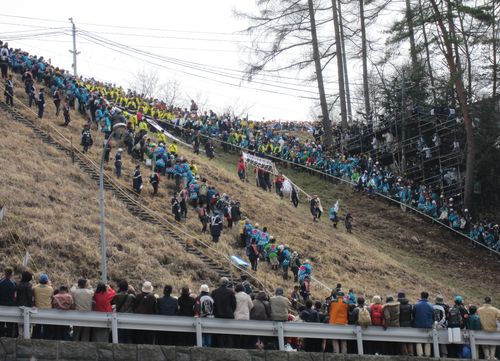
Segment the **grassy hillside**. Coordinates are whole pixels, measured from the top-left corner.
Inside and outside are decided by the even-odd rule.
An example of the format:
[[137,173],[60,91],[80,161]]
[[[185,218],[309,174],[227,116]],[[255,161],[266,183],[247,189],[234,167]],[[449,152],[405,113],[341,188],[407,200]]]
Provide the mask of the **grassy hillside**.
[[[80,276],[98,281],[100,268],[98,209],[98,195],[96,183],[86,175],[67,157],[35,137],[32,131],[0,113],[0,183],[0,204],[7,206],[7,214],[0,226],[1,266],[10,265],[19,270],[26,250],[30,253],[29,268],[37,273],[48,272],[55,285],[75,283]],[[176,243],[158,234],[157,230],[133,217],[119,201],[108,195],[106,199],[107,209],[107,237],[110,251],[108,263],[109,275],[113,281],[127,276],[137,287],[145,280],[151,280],[158,288],[169,282],[178,287],[183,285],[198,286],[202,280],[216,276],[206,270],[204,265],[195,257],[188,255],[178,256],[184,252]]]
[[[486,293],[500,298],[500,275],[497,271],[498,260],[489,256],[485,251],[476,249],[437,227],[433,227],[413,215],[404,214],[398,209],[353,193],[349,187],[334,184],[295,171],[287,170],[286,174],[310,194],[317,193],[322,199],[325,214],[337,198],[341,199],[341,215],[350,210],[355,218],[353,234],[347,234],[341,225],[339,230],[332,230],[326,213],[320,223],[313,223],[303,196],[301,205],[296,209],[286,200],[281,200],[273,193],[266,193],[255,187],[252,176],[249,183],[240,182],[236,174],[236,155],[219,154],[215,160],[209,161],[203,156],[194,155],[189,149],[181,148],[181,154],[197,163],[201,174],[222,193],[224,192],[241,201],[243,210],[251,220],[269,228],[271,234],[281,243],[285,243],[311,259],[314,267],[314,276],[331,287],[338,282],[367,295],[393,293],[403,289],[414,299],[424,288],[433,294],[442,293],[449,299],[453,294],[460,294],[470,301],[479,302]],[[152,197],[147,183],[140,199],[149,206],[170,216],[169,198],[172,192],[173,182],[162,178],[159,197]],[[215,246],[220,253],[244,255],[244,251],[236,247],[237,229],[225,230],[221,242]],[[194,213],[191,209],[187,221],[183,221],[183,228],[194,236],[210,243],[209,235],[199,235],[200,225]],[[257,275],[271,285],[284,285],[291,289],[292,283],[285,283],[265,265],[261,265]],[[68,137],[72,137],[77,143],[84,119],[73,113],[73,120],[68,128],[60,128]],[[132,187],[131,174],[135,164],[128,156],[124,156],[122,186]],[[318,296],[325,296],[329,291],[315,283],[312,291]],[[96,160],[100,159],[101,149],[95,145],[89,154]],[[43,122],[62,123],[62,118],[47,117]],[[94,132],[95,144],[101,144],[101,135]],[[52,104],[48,104],[47,113],[53,114]],[[181,259],[185,254],[180,250],[176,258]],[[112,166],[107,166],[106,171],[112,175]],[[143,170],[143,178],[150,174]]]

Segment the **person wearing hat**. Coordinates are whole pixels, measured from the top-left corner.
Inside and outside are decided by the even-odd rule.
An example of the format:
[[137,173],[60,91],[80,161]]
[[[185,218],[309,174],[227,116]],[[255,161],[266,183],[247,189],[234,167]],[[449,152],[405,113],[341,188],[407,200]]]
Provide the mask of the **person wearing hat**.
[[[156,303],[157,301],[155,295],[153,294],[154,288],[151,282],[145,281],[142,286],[141,293],[136,296],[134,303],[133,309],[134,313],[141,314],[156,314]],[[153,344],[154,340],[154,331],[141,330],[136,332],[135,337],[136,343],[141,344]]]
[[115,169],[115,173],[117,178],[120,178],[121,176],[122,164],[122,155],[123,149],[121,148],[119,148],[116,153],[115,156],[115,163],[114,161]]
[[9,74],[8,78],[5,83],[5,89],[4,94],[6,98],[5,102],[8,106],[9,105],[13,106],[14,87],[14,83],[12,78],[12,74]]
[[[49,278],[47,274],[41,274],[38,280],[38,284],[33,287],[34,307],[41,309],[52,309],[52,303],[53,289],[50,284]],[[33,331],[33,338],[46,339],[50,339],[52,335],[51,334],[52,328],[48,325],[35,325]]]
[[220,215],[219,211],[215,211],[213,215],[210,220],[210,231],[212,238],[213,243],[218,243],[221,233],[222,233],[223,223],[222,219]]
[[[200,295],[196,298],[195,309],[195,317],[208,318],[213,318],[214,316],[213,311],[214,313],[214,302],[213,298],[209,294],[210,290],[208,285],[204,284],[200,288]],[[212,347],[212,334],[203,333],[202,338],[202,347]]]
[[279,322],[286,322],[288,319],[288,310],[291,306],[291,304],[287,297],[284,297],[284,291],[282,287],[277,287],[275,291],[275,296],[270,298],[271,316],[271,320]]

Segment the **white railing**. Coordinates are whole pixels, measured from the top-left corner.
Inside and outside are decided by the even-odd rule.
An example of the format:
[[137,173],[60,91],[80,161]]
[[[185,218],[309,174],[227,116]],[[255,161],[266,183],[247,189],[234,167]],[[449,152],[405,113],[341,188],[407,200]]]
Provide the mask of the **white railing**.
[[[285,337],[294,337],[345,340],[357,340],[358,354],[363,355],[363,341],[395,342],[408,343],[426,343],[433,344],[434,357],[439,357],[439,345],[452,343],[449,339],[447,330],[390,327],[385,330],[381,327],[339,326],[315,323],[232,320],[226,319],[204,318],[195,318],[175,316],[149,315],[121,313],[87,312],[51,310],[38,310],[33,308],[0,306],[0,322],[7,322],[24,324],[24,330],[30,330],[30,324],[74,326],[111,329],[113,343],[118,343],[118,329],[124,329],[196,333],[196,340],[197,346],[202,347],[202,333],[235,335],[272,336],[278,337],[279,350],[284,350],[285,342]],[[457,344],[470,343],[473,359],[477,358],[476,345],[500,345],[500,332],[493,332],[462,330],[459,338],[452,341]],[[29,339],[31,334],[25,331],[24,338]]]

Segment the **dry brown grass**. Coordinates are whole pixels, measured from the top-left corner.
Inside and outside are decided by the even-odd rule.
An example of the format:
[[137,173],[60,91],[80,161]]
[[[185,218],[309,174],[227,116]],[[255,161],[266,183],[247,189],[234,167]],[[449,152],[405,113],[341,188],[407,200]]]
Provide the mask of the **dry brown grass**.
[[[302,204],[296,209],[286,200],[281,200],[274,194],[267,194],[256,188],[251,177],[251,183],[241,183],[236,174],[236,157],[224,155],[210,162],[203,156],[194,155],[190,150],[181,147],[181,154],[190,159],[194,159],[202,175],[208,179],[209,184],[241,201],[243,210],[251,220],[269,228],[272,235],[281,243],[286,243],[311,259],[314,266],[314,276],[331,287],[340,282],[347,287],[354,287],[358,293],[368,295],[394,293],[404,289],[413,300],[417,298],[420,291],[427,290],[433,295],[440,293],[449,299],[456,294],[461,294],[472,302],[480,302],[485,293],[500,297],[500,277],[495,268],[498,263],[481,250],[472,250],[460,240],[460,247],[455,246],[456,239],[440,229],[431,227],[425,222],[414,216],[403,215],[401,211],[387,206],[380,202],[353,194],[351,189],[290,171],[286,173],[310,193],[317,193],[322,197],[325,213],[321,222],[313,224],[307,206]],[[340,230],[334,231],[328,221],[328,208],[339,196],[343,201],[342,212],[352,211],[355,218],[355,233],[347,234],[340,225]],[[173,182],[162,178],[159,197],[154,198],[149,194],[150,188],[146,183],[142,198],[149,206],[170,216],[169,198],[172,192]],[[244,256],[244,251],[236,246],[237,229],[225,230],[220,243],[214,246],[221,254]],[[199,235],[200,225],[194,212],[190,209],[187,221],[183,221],[183,227],[192,235],[210,244],[209,235]],[[256,275],[270,286],[284,285],[291,289],[292,282],[285,283],[277,274],[271,273],[266,265],[262,265]],[[79,141],[79,135],[84,119],[74,113],[70,127],[60,129],[65,135]],[[135,164],[128,156],[124,156],[122,185],[130,188],[132,171]],[[321,298],[330,292],[316,283],[313,288],[314,295]],[[101,151],[100,147],[94,146],[89,154],[92,158],[98,161]],[[55,124],[62,121],[49,117],[43,121]],[[100,144],[102,137],[94,131],[95,144]],[[47,113],[53,113],[52,103],[47,106]],[[143,177],[147,180],[148,172],[143,170]],[[112,174],[112,167],[107,167],[108,173]]]
[[[7,215],[0,227],[0,245],[2,249],[1,265],[12,265],[19,270],[26,249],[32,258],[28,267],[37,273],[47,272],[55,284],[73,284],[80,277],[86,277],[95,282],[99,279],[100,267],[97,185],[74,164],[68,157],[36,138],[32,132],[1,112],[0,131],[0,165],[1,173],[0,204],[7,206]],[[151,280],[156,287],[162,287],[166,282],[178,287],[185,285],[197,288],[201,282],[215,275],[205,267],[203,263],[195,257],[185,253],[177,243],[163,236],[152,226],[142,222],[130,214],[121,202],[106,193],[107,235],[110,252],[108,266],[110,279],[115,280],[126,277],[137,287],[145,280]]]

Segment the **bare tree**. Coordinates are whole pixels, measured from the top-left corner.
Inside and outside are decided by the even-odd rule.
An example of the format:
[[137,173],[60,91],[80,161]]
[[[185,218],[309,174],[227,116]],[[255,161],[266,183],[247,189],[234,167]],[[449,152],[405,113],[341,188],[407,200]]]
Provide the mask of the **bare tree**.
[[167,106],[176,106],[179,101],[181,97],[182,90],[180,82],[176,79],[171,79],[164,83],[161,87],[160,95],[160,99],[165,102]]
[[151,98],[160,92],[159,91],[161,82],[160,77],[156,68],[144,68],[139,70],[133,75],[132,79],[129,84],[130,88],[136,92],[143,95],[146,98]]

